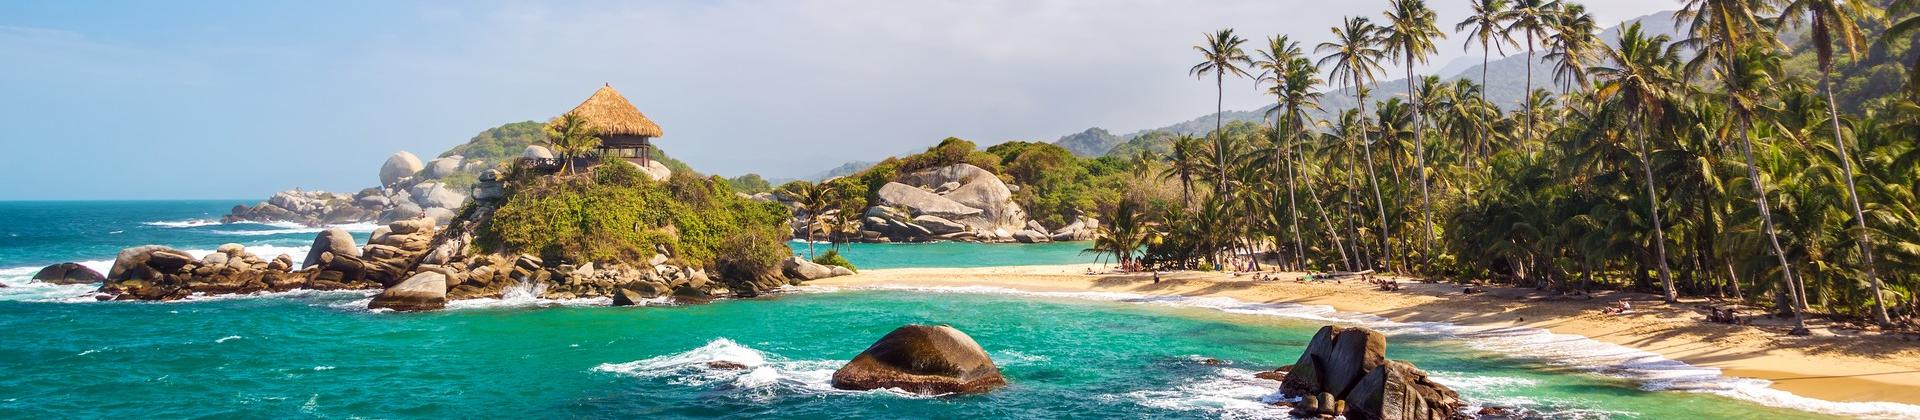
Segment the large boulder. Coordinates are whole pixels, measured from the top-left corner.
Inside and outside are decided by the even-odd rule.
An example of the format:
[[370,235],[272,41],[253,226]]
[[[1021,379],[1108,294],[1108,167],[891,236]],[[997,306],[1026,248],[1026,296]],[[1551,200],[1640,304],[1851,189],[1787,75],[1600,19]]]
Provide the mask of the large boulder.
[[1292,413],[1303,418],[1328,415],[1359,419],[1403,419],[1436,420],[1459,418],[1462,404],[1455,392],[1429,379],[1426,373],[1406,363],[1385,358],[1386,340],[1384,335],[1366,328],[1341,328],[1327,325],[1315,334],[1297,361],[1282,380],[1280,391],[1283,395],[1307,398]]
[[438,179],[453,175],[459,172],[462,168],[464,157],[457,155],[432,160],[425,165],[425,177],[429,179]]
[[1022,230],[1013,234],[1013,239],[1022,243],[1037,243],[1050,242],[1051,238],[1044,233],[1031,230]]
[[665,181],[670,178],[672,173],[670,169],[657,160],[648,160],[648,164],[644,166],[630,160],[622,160],[646,175],[651,179],[655,181]]
[[446,275],[436,271],[422,271],[376,295],[369,304],[370,309],[386,308],[398,311],[413,311],[444,309],[447,299],[448,279]]
[[[901,176],[900,182],[912,186],[928,189],[950,190],[940,195],[961,205],[981,211],[978,219],[973,221],[957,218],[949,218],[981,229],[1006,228],[1010,230],[1017,230],[1025,227],[1027,216],[1023,209],[1013,201],[1013,190],[994,174],[976,166],[962,163],[917,172]],[[959,187],[949,187],[948,183],[958,183]]]
[[905,325],[887,334],[834,373],[831,383],[835,388],[853,390],[892,388],[923,394],[942,394],[982,392],[1007,384],[997,367],[977,342],[959,330],[946,326]]
[[466,199],[465,195],[437,182],[426,182],[415,185],[409,192],[412,201],[419,204],[424,208],[458,209],[463,205]]
[[38,272],[31,279],[50,284],[67,285],[101,283],[106,279],[102,274],[86,266],[71,262],[49,265]]
[[405,151],[400,151],[390,156],[381,167],[379,174],[380,185],[392,185],[404,178],[412,177],[423,169],[423,165],[417,156]]
[[538,145],[528,145],[523,151],[521,157],[529,159],[553,159],[554,155],[548,148]]
[[[191,262],[191,256],[183,252],[159,245],[146,245],[122,250],[118,255],[107,276],[107,280],[115,281],[130,280],[154,280],[159,279],[161,275],[168,274],[169,270],[163,271],[149,263],[154,261],[156,255],[160,255],[162,260],[168,260],[162,265],[172,265],[172,263],[183,259],[187,262]],[[173,265],[174,269],[180,268],[178,265]]]
[[337,256],[359,257],[360,251],[350,233],[340,228],[330,228],[319,233],[314,240],[301,266],[303,269],[321,263],[322,253],[331,253]]
[[970,221],[983,224],[986,220],[982,215],[982,210],[970,207],[916,187],[896,182],[891,182],[882,186],[877,193],[879,201],[876,205],[882,207],[904,207],[915,216],[929,215],[973,225]]
[[790,258],[783,263],[783,274],[789,277],[804,280],[814,280],[833,276],[832,269],[820,264],[814,263],[801,257],[796,256]]

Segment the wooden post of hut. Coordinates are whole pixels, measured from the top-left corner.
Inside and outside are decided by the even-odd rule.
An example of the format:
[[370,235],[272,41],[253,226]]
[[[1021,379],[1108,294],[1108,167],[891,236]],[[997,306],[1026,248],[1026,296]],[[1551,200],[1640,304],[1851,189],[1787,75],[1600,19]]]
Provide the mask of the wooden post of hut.
[[643,114],[617,91],[607,84],[570,112],[586,117],[588,126],[592,127],[601,141],[599,152],[602,164],[609,158],[623,159],[634,163],[644,169],[651,165],[650,156],[652,148],[649,140],[663,135],[661,128]]

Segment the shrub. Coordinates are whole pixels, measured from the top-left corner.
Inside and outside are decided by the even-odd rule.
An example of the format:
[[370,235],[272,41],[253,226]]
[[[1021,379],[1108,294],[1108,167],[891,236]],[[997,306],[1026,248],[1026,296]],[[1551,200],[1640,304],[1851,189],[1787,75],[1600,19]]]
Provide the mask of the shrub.
[[780,235],[763,226],[755,226],[733,232],[722,241],[721,245],[727,252],[717,257],[713,270],[723,278],[741,280],[762,278],[778,272],[783,261],[791,256],[791,249],[779,239]]
[[855,266],[842,256],[835,250],[829,249],[827,252],[816,257],[812,262],[823,265],[844,267],[857,272],[859,270]]

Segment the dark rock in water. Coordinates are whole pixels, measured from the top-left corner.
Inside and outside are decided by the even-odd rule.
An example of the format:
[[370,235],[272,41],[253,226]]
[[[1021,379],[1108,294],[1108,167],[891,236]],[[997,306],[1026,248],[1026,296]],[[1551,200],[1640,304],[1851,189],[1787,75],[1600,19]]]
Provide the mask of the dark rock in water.
[[1290,367],[1282,380],[1281,392],[1285,395],[1305,398],[1292,412],[1301,417],[1340,416],[1356,420],[1447,420],[1467,417],[1459,411],[1464,405],[1455,392],[1429,379],[1426,373],[1405,362],[1391,361],[1385,358],[1385,336],[1365,328],[1343,328],[1328,326],[1317,332],[1295,365]]
[[92,269],[76,263],[67,262],[48,266],[36,273],[32,279],[46,283],[60,285],[67,285],[101,283],[106,279],[102,274]]
[[746,365],[736,362],[721,360],[717,360],[706,363],[709,368],[725,370],[743,370],[748,368]]
[[613,306],[632,306],[636,305],[641,301],[654,296],[646,296],[643,292],[629,288],[619,288],[614,291],[613,296]]
[[370,309],[388,308],[398,311],[411,311],[436,310],[444,308],[446,303],[447,278],[444,274],[428,271],[416,274],[396,285],[387,289],[372,299],[369,305]]
[[682,286],[674,288],[671,295],[674,302],[682,304],[703,304],[711,301],[712,297],[709,293],[703,290],[689,286]]
[[833,375],[832,382],[835,388],[853,390],[896,388],[920,394],[938,394],[983,392],[1007,384],[997,367],[977,342],[962,332],[946,326],[907,325],[894,330],[876,342]]
[[1265,371],[1259,372],[1254,375],[1256,378],[1276,381],[1283,381],[1289,373],[1293,366],[1289,365],[1270,371]]

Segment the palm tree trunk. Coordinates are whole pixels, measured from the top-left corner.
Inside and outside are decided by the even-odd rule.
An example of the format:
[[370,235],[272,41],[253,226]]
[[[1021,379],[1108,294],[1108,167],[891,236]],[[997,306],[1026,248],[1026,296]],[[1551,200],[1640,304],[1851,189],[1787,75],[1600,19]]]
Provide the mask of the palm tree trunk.
[[[1665,303],[1677,303],[1677,295],[1668,264],[1668,258],[1665,244],[1664,229],[1660,209],[1660,199],[1657,192],[1651,167],[1651,155],[1648,137],[1644,128],[1639,128],[1640,147],[1642,158],[1642,169],[1645,176],[1647,196],[1649,200],[1649,209],[1654,229],[1656,261],[1659,276],[1663,286]],[[1631,121],[1638,120],[1637,116],[1632,116],[1629,125],[1639,127]]]
[[[1316,198],[1313,202],[1323,224],[1323,228],[1334,242],[1334,247],[1339,253],[1342,262],[1349,271],[1355,271],[1353,262],[1350,258],[1336,226],[1331,221],[1321,201]],[[1313,182],[1309,171],[1299,171],[1302,175],[1302,181],[1306,183],[1309,197],[1314,197],[1312,190]]]
[[1804,301],[1803,291],[1796,281],[1790,264],[1785,256],[1772,220],[1765,187],[1752,154],[1750,126],[1750,117],[1742,112],[1740,122],[1741,150],[1745,159],[1750,182],[1756,193],[1756,202],[1763,225],[1764,232],[1768,237],[1772,252],[1777,257],[1784,280],[1793,301],[1789,306],[1793,308],[1795,327],[1790,334],[1795,335],[1805,335],[1809,333],[1805,325],[1805,308],[1799,307]]
[[1423,250],[1421,266],[1425,269],[1432,262],[1433,225],[1431,215],[1431,205],[1426,168],[1427,164],[1424,157],[1424,143],[1423,139],[1424,127],[1422,123],[1422,101],[1414,87],[1412,65],[1412,59],[1409,58],[1406,72],[1409,95],[1413,100],[1413,123],[1418,179],[1421,185],[1421,195],[1423,207]]
[[1296,188],[1297,165],[1293,160],[1293,145],[1292,140],[1294,136],[1290,134],[1286,142],[1283,157],[1287,178],[1289,212],[1291,221],[1290,225],[1293,238],[1296,265],[1296,269],[1303,267],[1305,263],[1304,244],[1300,232],[1300,220],[1298,214]]
[[[1484,103],[1490,103],[1487,98],[1488,82],[1488,67],[1490,64],[1490,48],[1489,44],[1485,38],[1482,39],[1483,49],[1482,82],[1480,88],[1480,100]],[[1479,154],[1484,153],[1484,146],[1490,133],[1486,124],[1479,124],[1479,137],[1475,142],[1474,154]],[[1473,159],[1465,159],[1468,163],[1468,169],[1473,167]]]
[[809,212],[806,227],[806,239],[808,246],[808,256],[810,260],[816,257],[815,251],[814,230],[815,216]]
[[1882,283],[1876,272],[1875,263],[1868,229],[1855,183],[1853,169],[1846,142],[1843,138],[1837,106],[1831,83],[1831,65],[1823,66],[1821,83],[1826,96],[1835,143],[1841,162],[1849,199],[1859,231],[1858,239],[1862,254],[1862,265],[1870,284],[1873,300],[1873,317],[1876,323],[1884,327],[1892,324],[1882,297]]
[[1525,138],[1521,140],[1524,150],[1527,154],[1532,155],[1531,142],[1533,140],[1534,104],[1531,100],[1531,88],[1533,79],[1531,70],[1535,61],[1534,40],[1532,32],[1528,31],[1527,35],[1528,51],[1528,57],[1526,63],[1526,81],[1521,101],[1525,104],[1526,109],[1524,126]]
[[1359,95],[1360,101],[1358,107],[1360,115],[1360,133],[1362,137],[1362,149],[1373,194],[1376,199],[1376,203],[1379,219],[1381,245],[1383,253],[1382,263],[1386,265],[1383,271],[1391,271],[1394,258],[1387,223],[1383,197],[1380,192],[1378,179],[1375,169],[1375,164],[1371,155],[1370,138],[1366,125],[1366,96],[1363,89]]
[[1226,173],[1226,164],[1224,150],[1225,138],[1221,131],[1223,124],[1223,89],[1224,77],[1223,72],[1216,71],[1217,100],[1216,105],[1216,129],[1213,133],[1215,140],[1217,182],[1215,190],[1223,199],[1227,190]]

